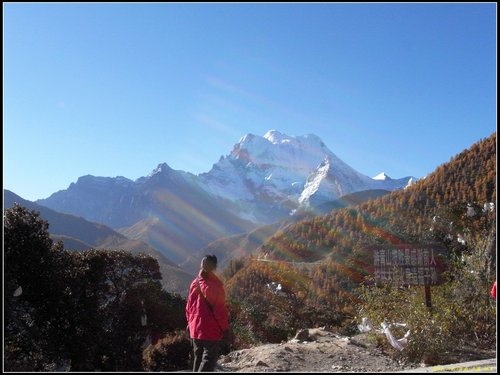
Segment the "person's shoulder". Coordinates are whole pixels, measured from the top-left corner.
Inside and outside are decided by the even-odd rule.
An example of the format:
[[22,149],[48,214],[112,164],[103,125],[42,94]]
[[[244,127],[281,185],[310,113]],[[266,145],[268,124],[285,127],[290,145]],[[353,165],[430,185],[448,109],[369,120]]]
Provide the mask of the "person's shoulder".
[[196,288],[197,288],[198,284],[200,280],[199,276],[196,277],[192,280],[190,284],[190,289],[189,287],[190,291],[191,291]]

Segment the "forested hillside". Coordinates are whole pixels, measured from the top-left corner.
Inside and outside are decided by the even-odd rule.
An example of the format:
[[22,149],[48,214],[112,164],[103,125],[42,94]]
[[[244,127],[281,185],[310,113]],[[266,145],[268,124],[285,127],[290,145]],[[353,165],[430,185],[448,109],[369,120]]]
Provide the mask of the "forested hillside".
[[[468,273],[482,275],[475,288],[486,290],[494,278],[496,266],[496,132],[437,168],[435,172],[404,190],[394,192],[366,202],[358,206],[333,210],[328,214],[294,224],[279,232],[266,242],[254,256],[233,260],[225,271],[229,297],[233,302],[235,327],[248,342],[273,340],[277,343],[296,329],[311,326],[336,326],[347,332],[355,330],[359,311],[366,296],[360,294],[359,287],[369,281],[371,261],[365,251],[367,246],[375,244],[440,244],[448,250],[451,274],[455,274],[448,284],[462,280],[461,275],[467,267],[477,267]],[[491,330],[491,320],[483,326]],[[457,265],[453,262],[462,258],[462,263]]]

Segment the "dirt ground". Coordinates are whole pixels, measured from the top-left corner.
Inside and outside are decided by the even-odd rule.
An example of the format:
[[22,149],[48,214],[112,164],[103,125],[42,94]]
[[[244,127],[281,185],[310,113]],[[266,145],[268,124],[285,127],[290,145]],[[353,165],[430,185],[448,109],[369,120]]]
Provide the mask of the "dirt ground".
[[[368,338],[367,334],[361,334],[351,337],[344,337],[320,328],[307,330],[288,342],[277,344],[268,344],[247,349],[237,350],[219,358],[217,371],[224,372],[398,372],[423,367],[428,364],[405,363],[401,360],[394,359],[379,348]],[[456,358],[458,362],[496,357],[496,351],[482,353],[472,353],[462,356],[467,358]]]

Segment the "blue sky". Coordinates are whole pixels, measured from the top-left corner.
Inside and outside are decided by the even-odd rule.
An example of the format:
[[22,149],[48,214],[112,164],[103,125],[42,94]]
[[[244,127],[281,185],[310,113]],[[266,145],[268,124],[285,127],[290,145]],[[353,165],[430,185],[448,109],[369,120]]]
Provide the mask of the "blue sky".
[[3,175],[4,187],[29,200],[45,198],[85,175],[136,178],[147,175],[160,163],[167,162],[172,168],[197,174],[209,171],[222,155],[227,155],[244,134],[263,135],[271,128],[292,136],[314,133],[321,138],[331,151],[359,172],[372,177],[383,171],[393,178],[425,176],[463,150],[496,131],[496,3],[63,3],[3,3],[3,80]]

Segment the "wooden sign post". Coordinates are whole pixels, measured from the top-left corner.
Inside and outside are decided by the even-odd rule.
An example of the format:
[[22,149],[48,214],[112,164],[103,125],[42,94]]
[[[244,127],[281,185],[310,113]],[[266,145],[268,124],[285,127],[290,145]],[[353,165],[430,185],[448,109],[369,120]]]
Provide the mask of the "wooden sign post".
[[395,245],[391,244],[385,245],[374,245],[369,247],[373,255],[373,260],[375,283],[381,283],[392,284],[400,286],[407,285],[420,285],[424,286],[426,307],[432,307],[430,285],[437,285],[442,283],[441,274],[446,267],[446,258],[447,250],[441,245],[425,245],[403,244]]
[[425,294],[425,298],[426,306],[429,308],[433,307],[432,306],[431,300],[431,296],[430,285],[426,285],[424,286]]

